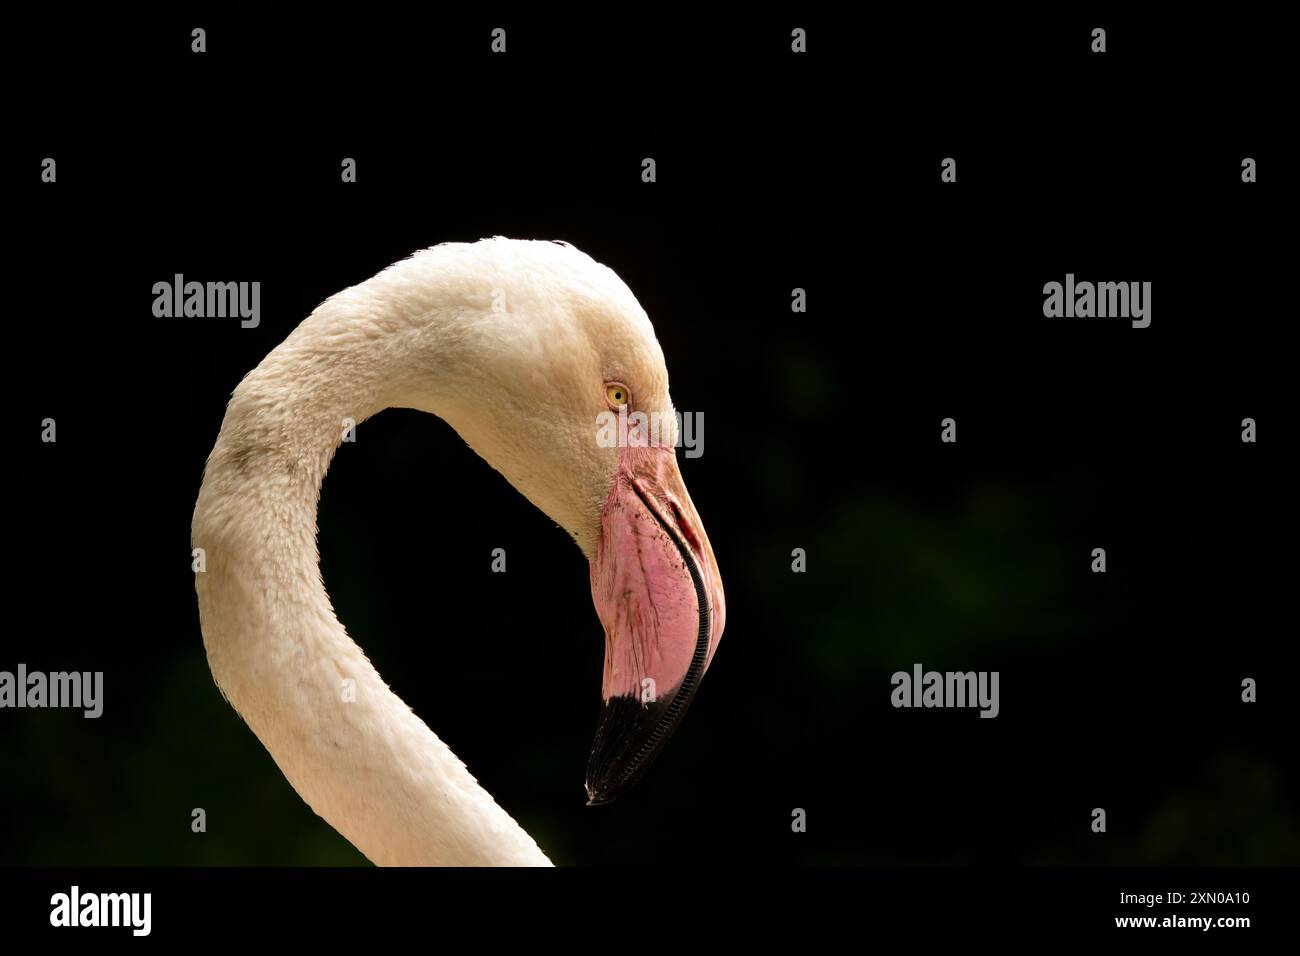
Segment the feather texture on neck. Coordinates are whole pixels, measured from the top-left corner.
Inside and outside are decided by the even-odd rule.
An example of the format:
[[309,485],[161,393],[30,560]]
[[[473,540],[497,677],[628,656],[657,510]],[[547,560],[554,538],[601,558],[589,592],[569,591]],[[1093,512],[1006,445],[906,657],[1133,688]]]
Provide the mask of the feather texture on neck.
[[457,279],[455,269],[433,260],[431,249],[327,300],[236,388],[206,468],[192,523],[193,547],[205,549],[206,569],[195,576],[205,648],[216,682],[303,799],[372,861],[381,865],[549,865],[533,840],[499,807],[443,742],[394,694],[336,618],[321,579],[316,540],[316,514],[322,480],[349,420],[357,423],[388,406],[426,407],[440,402],[434,385],[443,370],[429,365],[463,360],[464,315],[480,307],[491,286]]

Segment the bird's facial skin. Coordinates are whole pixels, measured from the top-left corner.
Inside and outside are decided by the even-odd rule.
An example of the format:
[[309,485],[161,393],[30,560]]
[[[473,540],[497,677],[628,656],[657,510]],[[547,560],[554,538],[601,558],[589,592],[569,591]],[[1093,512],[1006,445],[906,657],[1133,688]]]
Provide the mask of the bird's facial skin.
[[672,444],[656,445],[633,425],[626,444],[619,448],[617,468],[601,515],[597,552],[589,570],[593,599],[604,628],[606,644],[601,718],[589,762],[586,785],[590,804],[609,803],[636,782],[679,723],[711,659],[725,624],[725,601],[717,565],[702,524],[683,483]]

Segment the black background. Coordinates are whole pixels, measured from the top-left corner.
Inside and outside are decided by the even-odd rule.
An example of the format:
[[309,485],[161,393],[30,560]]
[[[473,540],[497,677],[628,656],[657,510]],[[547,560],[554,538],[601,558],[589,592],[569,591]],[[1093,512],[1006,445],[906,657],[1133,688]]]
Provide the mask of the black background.
[[[322,299],[424,246],[491,235],[568,240],[618,272],[648,311],[665,351],[677,408],[705,414],[705,454],[681,467],[714,546],[729,600],[726,636],[684,726],[637,790],[609,808],[584,807],[582,775],[598,709],[601,639],[580,552],[437,419],[393,410],[365,423],[326,478],[320,515],[323,576],[340,616],[388,680],[559,864],[1295,864],[1300,857],[1290,671],[1290,536],[1281,519],[1291,430],[1280,404],[1292,363],[1280,183],[1277,30],[1235,19],[1141,24],[1110,16],[844,19],[777,11],[674,19],[638,10],[592,17],[381,15],[238,21],[200,14],[140,23],[29,23],[9,37],[32,65],[16,69],[8,231],[16,241],[8,342],[10,611],[0,668],[104,670],[105,716],[94,722],[67,711],[4,712],[1,864],[78,865],[363,863],[364,859],[301,802],[213,685],[203,656],[189,565],[189,515],[230,389]],[[891,709],[889,675],[912,666],[1001,671],[1001,715]],[[188,278],[262,281],[262,322],[154,319],[151,285],[180,271]],[[1041,286],[1068,273],[1094,281],[1152,281],[1152,324],[1043,318]],[[809,29],[809,54],[788,52],[794,25]],[[1108,27],[1108,53],[1088,52],[1092,26]],[[208,53],[189,53],[191,26],[208,28]],[[507,27],[509,53],[489,54],[489,31]],[[40,444],[36,422],[57,419],[58,444]],[[940,419],[958,419],[958,444],[939,443]],[[341,157],[357,158],[358,183],[339,183]],[[492,548],[507,548],[510,572],[490,574]],[[1089,573],[1092,547],[1107,548],[1108,573]],[[808,314],[790,314],[791,288],[807,289]],[[190,833],[190,808],[207,809],[209,832]],[[58,183],[39,182],[42,157],[58,159]],[[1242,157],[1258,160],[1260,183],[1241,183]],[[939,183],[939,162],[957,158],[958,183]],[[1259,681],[1259,703],[1240,702],[1243,677]],[[1108,833],[1091,833],[1091,808],[1107,808]],[[808,550],[808,573],[790,573],[793,547]],[[1243,417],[1258,421],[1259,443],[1240,442]],[[640,181],[644,156],[656,158],[658,182]],[[794,807],[807,810],[808,832],[790,832]]]

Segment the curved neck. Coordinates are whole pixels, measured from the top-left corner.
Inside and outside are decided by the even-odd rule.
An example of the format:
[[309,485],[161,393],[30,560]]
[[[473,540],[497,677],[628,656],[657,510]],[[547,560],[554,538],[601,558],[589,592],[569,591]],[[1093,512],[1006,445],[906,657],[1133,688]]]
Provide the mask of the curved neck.
[[400,338],[411,317],[368,307],[380,296],[362,294],[382,276],[326,302],[248,376],[235,391],[207,465],[193,520],[193,547],[204,549],[205,570],[195,575],[203,637],[215,681],[307,803],[377,865],[549,865],[534,841],[498,806],[442,741],[392,692],[334,614],[321,579],[316,542],[316,515],[321,482],[347,425],[403,400]]

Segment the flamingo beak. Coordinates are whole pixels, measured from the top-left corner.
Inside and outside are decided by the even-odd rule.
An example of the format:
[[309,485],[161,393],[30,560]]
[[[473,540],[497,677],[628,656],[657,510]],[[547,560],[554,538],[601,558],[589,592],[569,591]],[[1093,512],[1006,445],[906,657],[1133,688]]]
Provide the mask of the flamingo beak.
[[601,514],[600,537],[590,576],[594,604],[606,631],[602,713],[587,768],[586,786],[590,806],[607,803],[626,792],[643,774],[681,720],[713,656],[724,627],[725,605],[721,580],[711,546],[679,473],[674,447],[622,447],[612,488]]

